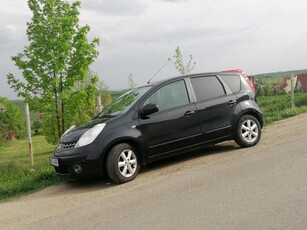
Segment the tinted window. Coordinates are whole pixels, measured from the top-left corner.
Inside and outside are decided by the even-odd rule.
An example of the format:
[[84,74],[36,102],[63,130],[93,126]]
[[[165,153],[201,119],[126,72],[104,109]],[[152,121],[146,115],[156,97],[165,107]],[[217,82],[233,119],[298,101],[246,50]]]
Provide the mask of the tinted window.
[[225,91],[222,85],[218,79],[214,76],[209,76],[211,77],[204,77],[192,78],[191,80],[193,87],[195,91],[196,97],[198,101],[207,100],[221,96],[225,95]]
[[232,91],[234,93],[238,92],[238,90],[239,92],[241,87],[240,82],[240,77],[237,75],[225,75],[221,76],[226,83]]
[[157,104],[159,108],[159,111],[163,111],[169,109],[184,105],[189,103],[189,100],[185,84],[183,80],[181,80],[164,86],[159,89],[154,93],[145,101],[144,105],[151,103]]

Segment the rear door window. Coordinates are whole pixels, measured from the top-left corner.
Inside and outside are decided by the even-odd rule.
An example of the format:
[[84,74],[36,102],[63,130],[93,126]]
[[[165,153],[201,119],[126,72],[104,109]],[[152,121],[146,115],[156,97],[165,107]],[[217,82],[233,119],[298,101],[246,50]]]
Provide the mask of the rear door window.
[[226,95],[224,88],[222,84],[216,76],[207,76],[205,77],[201,77],[191,78],[191,82],[195,92],[197,101],[209,100],[215,98]]

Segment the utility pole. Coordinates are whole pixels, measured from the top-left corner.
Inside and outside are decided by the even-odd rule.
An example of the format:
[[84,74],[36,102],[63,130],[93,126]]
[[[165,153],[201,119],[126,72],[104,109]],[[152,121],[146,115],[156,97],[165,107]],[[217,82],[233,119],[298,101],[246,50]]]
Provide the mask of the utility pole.
[[26,121],[26,125],[28,141],[29,151],[30,163],[33,168],[34,165],[33,153],[32,142],[31,134],[30,119],[29,107],[28,103],[25,103],[25,111]]
[[101,95],[99,94],[97,94],[96,99],[98,111],[99,114],[102,110],[101,99]]
[[292,72],[291,79],[291,108],[292,112],[294,109],[294,82],[292,81],[294,81],[293,77],[293,73]]

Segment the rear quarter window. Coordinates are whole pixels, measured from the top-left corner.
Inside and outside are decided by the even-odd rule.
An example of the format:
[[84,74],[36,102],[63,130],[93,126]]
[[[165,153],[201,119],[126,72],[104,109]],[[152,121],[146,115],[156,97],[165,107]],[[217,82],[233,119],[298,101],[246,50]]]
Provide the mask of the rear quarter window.
[[241,84],[240,77],[239,75],[223,75],[221,76],[222,78],[231,90],[234,93],[239,92],[241,88]]

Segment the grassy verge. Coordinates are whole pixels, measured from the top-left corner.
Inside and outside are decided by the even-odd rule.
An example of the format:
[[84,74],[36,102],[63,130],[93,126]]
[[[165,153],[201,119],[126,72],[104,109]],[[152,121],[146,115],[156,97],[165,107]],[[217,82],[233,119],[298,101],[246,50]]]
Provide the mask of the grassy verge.
[[295,107],[293,111],[291,109],[291,97],[289,94],[270,96],[261,96],[257,97],[257,102],[259,105],[261,109],[264,114],[265,125],[267,125],[275,121],[281,120],[290,117],[303,113],[307,113],[307,94],[305,93],[296,93],[295,96]]
[[15,140],[1,147],[0,148],[0,200],[3,200],[36,191],[47,186],[58,183],[58,179],[49,163],[48,159],[51,153],[54,149],[54,146],[47,143],[43,136],[35,136],[33,139],[33,146],[35,166],[32,169],[30,165],[28,151],[28,145],[26,140]]

